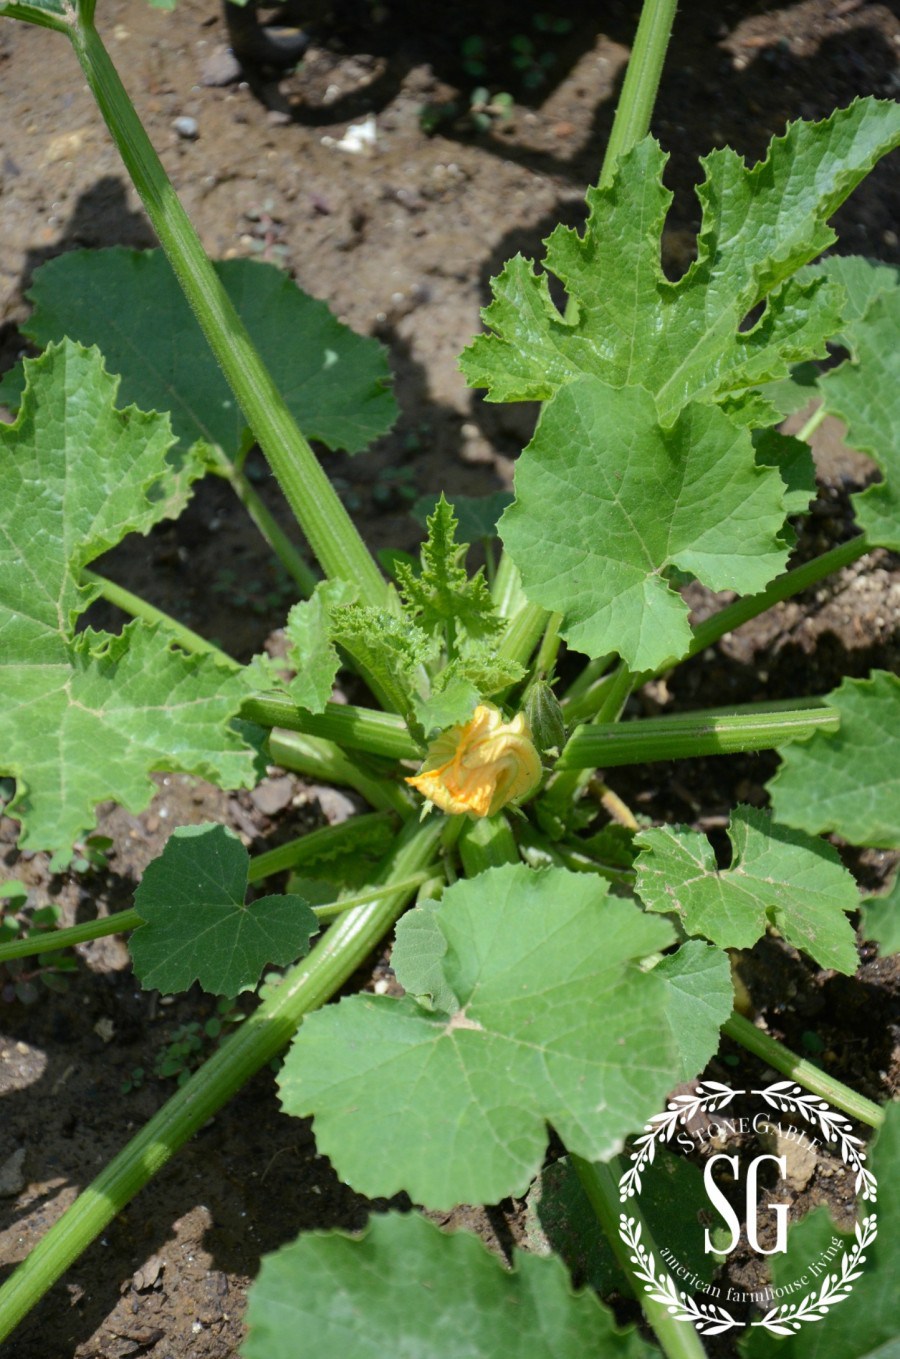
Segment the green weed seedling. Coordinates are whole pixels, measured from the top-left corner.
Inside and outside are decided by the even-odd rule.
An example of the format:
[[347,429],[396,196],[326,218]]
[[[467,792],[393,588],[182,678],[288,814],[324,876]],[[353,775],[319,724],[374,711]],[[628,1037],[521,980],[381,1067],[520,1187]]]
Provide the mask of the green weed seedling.
[[[870,1356],[896,1347],[898,1119],[735,1014],[730,955],[772,934],[822,968],[851,975],[859,962],[852,917],[862,906],[867,937],[897,947],[897,890],[865,900],[825,834],[859,847],[900,848],[900,679],[877,671],[816,698],[641,718],[628,697],[749,620],[878,547],[900,550],[898,271],[832,255],[831,215],[900,137],[900,108],[865,98],[818,124],[792,123],[754,168],[725,148],[704,159],[696,261],[676,283],[661,272],[665,152],[647,132],[674,9],[673,0],[647,0],[585,230],[554,229],[539,267],[517,255],[494,281],[484,329],[462,356],[463,373],[489,400],[542,402],[537,432],[518,460],[512,504],[430,505],[419,559],[391,555],[389,585],[307,442],[354,452],[388,429],[396,414],[381,347],[349,332],[268,263],[208,261],[93,26],[94,0],[3,0],[0,13],[68,37],[164,250],[71,252],[37,273],[27,335],[41,352],[2,382],[16,422],[0,428],[0,630],[4,641],[0,755],[24,849],[60,851],[83,839],[101,800],[141,811],[160,769],[199,774],[227,788],[252,787],[269,762],[357,790],[372,810],[253,858],[223,825],[180,827],[144,873],[129,911],[41,936],[42,954],[111,931],[127,931],[139,982],[173,995],[197,983],[225,1006],[268,976],[253,1012],[193,1071],[209,1033],[184,1030],[164,1067],[184,1082],[0,1288],[1,1339],[155,1173],[249,1078],[287,1048],[277,1079],[285,1112],[313,1120],[318,1146],[349,1186],[377,1198],[403,1191],[429,1211],[534,1194],[545,1175],[549,1135],[567,1167],[544,1184],[591,1241],[609,1238],[609,1259],[577,1294],[560,1258],[524,1251],[508,1272],[470,1234],[445,1235],[420,1213],[374,1215],[362,1239],[310,1232],[266,1259],[251,1295],[245,1359],[293,1357],[300,1329],[321,1355],[702,1356],[706,1337],[729,1333],[746,1355]],[[632,1207],[648,1119],[668,1118],[673,1139],[691,1099],[727,1109],[728,1087],[708,1083],[665,1101],[706,1069],[724,1035],[779,1072],[770,1107],[814,1109],[876,1129],[885,1231],[861,1213],[851,1265],[831,1266],[833,1226],[822,1211],[791,1227],[771,1273],[778,1294],[737,1320],[668,1281],[654,1242],[705,1212],[696,1167],[673,1171],[657,1199]],[[181,513],[197,480],[211,473],[234,487],[295,584],[285,628],[292,679],[259,658],[246,666],[91,568],[104,551]],[[725,858],[692,826],[643,824],[596,770],[761,749],[780,752],[768,809],[734,807]],[[809,434],[830,411],[883,475],[853,500],[859,533],[814,560],[791,566],[792,529],[814,495]],[[264,509],[243,464],[253,440],[262,448],[322,574],[316,574]],[[359,994],[327,1004],[391,931],[401,997]],[[793,372],[825,357],[838,336],[848,356],[816,381],[820,408],[795,438],[777,428],[810,394]],[[78,616],[100,595],[133,615],[121,635],[77,629]],[[735,600],[695,626],[677,585],[693,578]],[[368,707],[331,703],[339,671],[351,667],[372,698]],[[801,1308],[789,1297],[803,1257],[820,1262],[822,1278]],[[647,1325],[621,1330],[605,1299],[632,1293]],[[467,570],[465,543],[500,537],[488,574]],[[247,898],[247,889],[289,869],[292,890]],[[4,966],[34,947],[5,928]],[[565,313],[550,298],[549,274],[566,289]],[[856,1188],[871,1202],[871,1173],[860,1168]],[[637,1161],[618,1160],[630,1137]]]

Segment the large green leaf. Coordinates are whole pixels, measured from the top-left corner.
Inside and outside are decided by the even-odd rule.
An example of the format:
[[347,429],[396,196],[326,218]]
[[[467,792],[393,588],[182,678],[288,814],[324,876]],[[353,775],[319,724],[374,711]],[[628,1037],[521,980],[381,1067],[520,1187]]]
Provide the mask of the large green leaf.
[[351,1239],[339,1233],[309,1233],[265,1258],[250,1297],[248,1315],[249,1334],[242,1348],[243,1359],[297,1359],[299,1337],[314,1336],[317,1359],[486,1359],[647,1359],[658,1353],[633,1331],[619,1332],[610,1313],[588,1290],[574,1296],[562,1262],[517,1252],[513,1271],[506,1271],[474,1235],[463,1232],[447,1235],[416,1214],[372,1217],[363,1238]]
[[220,824],[176,828],[160,856],[147,865],[133,903],[143,921],[128,941],[135,972],[145,989],[155,988],[167,994],[186,990],[197,980],[205,991],[231,997],[255,985],[267,964],[286,965],[305,955],[319,924],[312,909],[299,896],[269,895],[245,905],[250,855],[235,834]]
[[718,870],[714,852],[705,835],[686,828],[667,826],[640,832],[634,839],[642,851],[636,862],[636,891],[651,911],[676,912],[688,934],[706,936],[722,948],[750,948],[772,924],[790,944],[807,952],[822,966],[852,974],[858,965],[853,930],[845,914],[859,907],[859,897],[853,878],[841,865],[836,851],[824,842],[771,822],[768,813],[751,807],[737,807],[728,830],[734,854],[729,869]]
[[253,782],[255,758],[228,724],[244,698],[244,680],[211,660],[174,651],[163,632],[135,622],[116,638],[88,631],[75,635],[75,621],[97,592],[79,583],[78,570],[134,530],[146,533],[159,520],[178,513],[189,495],[189,484],[202,470],[199,458],[175,451],[167,417],[114,408],[118,380],[105,373],[99,353],[65,342],[26,366],[28,385],[16,424],[0,427],[0,679],[4,698],[0,720],[0,768],[18,778],[18,794],[8,810],[24,822],[22,843],[34,849],[67,846],[94,823],[94,806],[109,798],[139,811],[152,797],[151,770],[178,770],[200,774],[230,788]]
[[[521,865],[496,868],[453,886],[429,914],[446,941],[441,966],[448,993],[458,998],[450,1013],[423,1007],[412,998],[355,996],[308,1018],[295,1040],[280,1074],[283,1105],[290,1114],[314,1114],[318,1145],[349,1183],[367,1194],[391,1194],[405,1187],[416,1200],[443,1209],[459,1202],[493,1201],[524,1190],[541,1163],[550,1121],[572,1151],[593,1159],[607,1157],[661,1102],[677,1067],[676,1045],[665,1019],[670,992],[664,977],[637,967],[638,960],[672,942],[671,926],[639,912],[632,903],[609,898],[600,879],[556,869],[535,871]],[[717,1046],[717,1031],[710,1035],[709,1053]]]
[[[885,1109],[886,1118],[871,1154],[871,1169],[878,1181],[878,1238],[865,1252],[859,1275],[845,1300],[832,1304],[819,1318],[803,1324],[795,1335],[783,1341],[760,1329],[750,1334],[741,1349],[748,1359],[898,1359],[900,1348],[897,1303],[900,1292],[900,1107],[895,1102]],[[837,1238],[846,1248],[853,1245],[853,1238],[841,1237],[824,1206],[789,1228],[787,1252],[772,1259],[773,1284],[784,1285],[803,1276]],[[835,1274],[840,1257],[832,1258],[828,1270],[811,1279],[810,1293],[821,1290],[828,1272]]]
[[[463,368],[470,385],[487,387],[492,401],[546,399],[580,373],[593,373],[612,386],[641,385],[653,392],[666,424],[689,399],[738,399],[756,386],[786,375],[791,364],[825,354],[824,340],[837,329],[841,291],[821,278],[798,283],[789,277],[836,240],[826,221],[882,155],[900,142],[900,107],[865,98],[820,124],[796,123],[771,144],[767,160],[749,169],[731,149],[715,151],[703,161],[707,177],[697,192],[703,209],[697,260],[676,284],[666,280],[660,265],[660,239],[671,196],[662,186],[663,152],[649,137],[619,161],[613,184],[587,193],[590,216],[583,236],[559,226],[548,239],[544,267],[565,285],[570,302],[564,317],[552,301],[546,277],[517,256],[493,282],[494,300],[483,314],[492,334],[477,338],[464,355]],[[750,329],[740,329],[752,307],[768,298],[763,313]]]
[[[852,497],[857,520],[871,543],[900,551],[900,342],[900,276],[894,274],[894,286],[877,293],[864,314],[843,327],[853,357],[821,377],[820,386],[827,411],[845,421],[848,444],[872,456],[881,469],[885,480]],[[872,288],[888,280],[869,280]]]
[[[162,252],[115,249],[69,252],[38,269],[28,294],[36,308],[23,330],[41,346],[65,336],[100,347],[110,371],[122,375],[122,396],[143,408],[170,412],[175,433],[188,445],[201,437],[234,457],[244,443],[246,423]],[[218,276],[305,436],[355,453],[389,429],[397,415],[384,350],[377,341],[358,336],[334,318],[326,304],[305,294],[276,266],[251,259],[216,263]]]
[[756,464],[751,436],[714,407],[694,404],[684,409],[670,431],[660,427],[652,396],[638,387],[614,389],[593,376],[571,380],[545,407],[535,435],[515,468],[516,501],[501,518],[500,531],[530,599],[564,615],[561,632],[572,647],[595,657],[616,650],[634,671],[649,670],[677,660],[687,652],[691,639],[687,605],[665,579],[665,569],[675,566],[696,575],[713,590],[758,591],[783,568],[787,553],[778,537],[785,520],[785,484],[777,469]]
[[900,849],[900,677],[878,670],[868,679],[846,679],[828,698],[829,706],[838,709],[841,721],[837,733],[816,733],[809,741],[784,747],[781,752],[781,766],[767,786],[777,820],[813,833],[834,832],[855,845]]

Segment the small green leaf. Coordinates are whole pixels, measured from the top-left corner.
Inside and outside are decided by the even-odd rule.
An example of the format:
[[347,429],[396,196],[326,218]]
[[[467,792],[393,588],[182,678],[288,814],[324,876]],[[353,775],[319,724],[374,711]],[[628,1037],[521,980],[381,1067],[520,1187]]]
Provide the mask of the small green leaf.
[[859,898],[853,878],[841,865],[836,851],[828,844],[772,822],[766,812],[749,807],[737,807],[728,830],[734,852],[731,867],[720,871],[706,836],[682,827],[663,827],[639,832],[634,841],[643,850],[636,862],[636,891],[651,911],[677,912],[687,933],[704,936],[722,948],[749,948],[764,934],[768,925],[774,925],[789,943],[809,953],[821,966],[852,974],[858,965],[853,931],[844,913],[858,908]]
[[517,1252],[510,1272],[470,1233],[445,1234],[417,1214],[373,1216],[362,1238],[352,1239],[340,1233],[309,1233],[263,1259],[259,1278],[251,1290],[248,1313],[249,1334],[242,1348],[243,1359],[297,1359],[298,1336],[315,1335],[316,1359],[384,1359],[385,1354],[404,1359],[616,1359],[650,1359],[659,1354],[633,1331],[618,1331],[610,1311],[588,1291],[574,1296],[563,1263]]
[[402,977],[405,991],[426,1007],[449,1014],[459,1010],[459,1001],[445,977],[445,957],[447,950],[447,939],[435,914],[438,905],[437,901],[426,901],[404,915],[396,927],[395,943],[391,955],[391,963],[397,975]]
[[436,677],[437,682],[432,683],[431,692],[427,699],[415,698],[414,703],[415,716],[427,738],[452,726],[469,721],[481,696],[478,690],[469,680],[456,676],[443,677],[447,675],[446,669]]
[[112,798],[135,812],[144,808],[154,791],[148,773],[168,769],[200,774],[227,787],[245,786],[256,778],[257,759],[230,724],[245,696],[244,679],[207,656],[189,656],[173,648],[163,629],[133,622],[117,637],[74,629],[77,618],[97,594],[79,581],[79,569],[134,530],[145,533],[158,521],[180,512],[202,467],[196,450],[185,456],[174,448],[168,418],[114,407],[119,381],[104,370],[99,354],[65,341],[26,366],[28,386],[15,424],[0,427],[0,629],[5,644],[0,669],[4,700],[0,721],[0,768],[18,779],[17,796],[6,810],[23,821],[22,844],[32,848],[69,848],[93,822],[97,802]]
[[409,619],[369,606],[353,604],[333,611],[331,632],[334,641],[345,648],[362,670],[376,682],[389,707],[405,716],[412,712],[417,684],[417,670],[434,652],[434,644],[420,628]]
[[[110,371],[122,375],[122,397],[146,409],[170,412],[174,431],[186,445],[202,438],[234,457],[245,443],[245,421],[161,250],[139,252],[116,247],[110,249],[68,252],[38,269],[28,295],[36,308],[22,330],[41,346],[66,336],[100,347]],[[275,265],[247,259],[216,263],[216,272],[305,436],[356,453],[390,428],[397,416],[384,349],[377,341],[356,335],[336,319],[324,303],[304,293]]]
[[833,734],[816,733],[809,741],[788,746],[781,749],[781,767],[767,786],[777,820],[815,834],[833,831],[852,844],[885,848],[900,848],[900,678],[885,671],[875,671],[869,679],[847,679],[828,696],[828,704],[840,712],[840,728]]
[[237,836],[220,824],[176,828],[160,856],[149,864],[135,895],[135,907],[145,923],[133,932],[129,944],[136,975],[145,989],[155,988],[170,994],[188,989],[195,980],[208,992],[231,997],[256,984],[267,964],[286,965],[305,955],[319,924],[309,906],[300,897],[270,895],[245,905],[249,856]]
[[[314,1113],[317,1142],[343,1178],[363,1193],[388,1195],[405,1188],[417,1201],[443,1209],[459,1202],[489,1202],[523,1192],[542,1161],[550,1122],[572,1151],[595,1160],[606,1157],[661,1104],[676,1068],[676,1046],[664,1017],[672,995],[665,979],[637,966],[639,960],[672,942],[669,923],[641,914],[632,903],[607,897],[607,885],[597,878],[556,869],[534,871],[520,865],[492,869],[452,886],[431,913],[447,943],[442,965],[443,984],[459,1003],[451,1013],[424,1008],[411,998],[355,996],[308,1017],[285,1060],[280,1079],[283,1107],[299,1117]],[[399,982],[423,985],[422,966],[417,962],[411,979],[399,970]]]
[[685,656],[691,640],[687,605],[667,582],[663,573],[672,565],[694,574],[712,590],[760,591],[785,564],[786,552],[778,540],[785,518],[785,486],[777,470],[757,465],[750,435],[713,407],[693,405],[684,410],[670,431],[660,427],[652,397],[639,387],[615,390],[593,377],[572,380],[545,408],[534,438],[516,465],[516,501],[501,520],[501,536],[520,572],[527,598],[565,616],[561,631],[572,648],[596,657],[615,650],[634,671],[651,670]]
[[[819,124],[796,122],[771,143],[767,160],[749,169],[731,149],[715,151],[702,162],[707,177],[698,190],[702,211],[697,260],[674,285],[665,278],[660,265],[660,240],[671,196],[662,186],[663,154],[653,138],[646,138],[620,159],[612,185],[588,191],[589,219],[583,236],[559,226],[548,239],[543,275],[517,256],[492,283],[495,299],[482,315],[492,333],[478,338],[463,355],[462,367],[471,385],[488,387],[490,400],[545,400],[582,373],[594,374],[612,387],[641,386],[653,393],[665,425],[691,400],[731,400],[787,374],[792,364],[825,354],[825,341],[839,326],[841,290],[826,279],[795,281],[789,276],[835,242],[827,220],[883,154],[900,142],[900,109],[890,102],[864,99]],[[564,285],[570,301],[564,317],[551,299],[546,273],[553,273]],[[765,298],[766,307],[751,328],[743,329],[748,313]]]
[[689,940],[673,953],[665,955],[654,970],[666,980],[670,988],[670,1003],[667,1009],[667,1021],[672,1031],[678,1054],[678,1081],[693,1080],[708,1062],[711,1052],[716,1049],[718,1032],[731,1014],[734,1006],[734,991],[729,960],[726,954],[697,940]]
[[287,685],[288,691],[298,706],[312,713],[321,713],[330,699],[335,679],[340,666],[340,659],[331,639],[331,619],[334,608],[351,603],[357,592],[355,587],[345,581],[320,581],[309,600],[296,603],[289,612],[285,632],[288,642],[287,661],[298,671]]
[[891,887],[885,893],[869,895],[863,899],[861,933],[864,938],[873,940],[877,943],[882,956],[900,952],[900,872],[896,872]]
[[[778,1339],[760,1328],[748,1332],[740,1350],[745,1359],[897,1359],[899,1352],[896,1303],[900,1290],[900,1105],[889,1103],[885,1109],[885,1121],[872,1148],[869,1167],[878,1181],[877,1239],[864,1253],[857,1278],[845,1289],[839,1289],[839,1299],[787,1339]],[[807,1295],[819,1294],[828,1281],[837,1282],[842,1257],[854,1244],[853,1238],[839,1232],[825,1207],[819,1207],[788,1229],[787,1252],[772,1257],[773,1285],[779,1288],[807,1274],[811,1282]],[[814,1277],[808,1268],[836,1243],[844,1248],[839,1254],[828,1256],[827,1268]],[[800,1301],[796,1292],[789,1301]]]
[[428,632],[460,624],[471,638],[492,636],[502,629],[503,622],[496,614],[487,584],[480,569],[469,579],[463,564],[469,544],[456,542],[457,521],[452,507],[442,495],[428,521],[428,536],[421,549],[421,572],[417,574],[400,562],[395,573],[407,612]]

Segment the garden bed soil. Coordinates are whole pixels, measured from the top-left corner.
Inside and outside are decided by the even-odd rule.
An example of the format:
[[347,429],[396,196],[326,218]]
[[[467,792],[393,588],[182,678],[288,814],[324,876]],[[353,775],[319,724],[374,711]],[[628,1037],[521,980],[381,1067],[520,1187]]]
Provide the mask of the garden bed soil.
[[[260,72],[237,84],[212,84],[229,76],[223,21],[211,0],[182,0],[174,13],[100,0],[100,24],[137,106],[212,256],[257,256],[278,262],[351,325],[388,345],[401,413],[396,430],[358,458],[326,454],[325,465],[373,547],[412,547],[420,535],[408,503],[423,493],[480,494],[505,486],[535,417],[530,407],[489,406],[463,386],[455,358],[476,329],[489,278],[517,248],[532,256],[555,221],[582,222],[584,186],[596,177],[638,9],[633,3],[557,4],[552,12],[571,21],[565,34],[537,35],[530,68],[516,69],[512,39],[526,24],[520,3],[458,4],[430,24],[427,7],[309,4],[300,15],[313,40],[304,64],[282,79]],[[238,1354],[247,1289],[264,1254],[308,1228],[361,1228],[369,1207],[337,1180],[306,1124],[282,1115],[265,1070],[185,1148],[76,1263],[4,1348],[10,1359],[220,1359]],[[181,1027],[214,1018],[215,1002],[197,992],[168,1002],[134,982],[124,942],[112,937],[78,949],[78,970],[62,994],[37,986],[27,1006],[6,990],[0,1012],[0,1278],[5,1275],[175,1086],[151,1073]],[[696,155],[727,143],[754,159],[790,117],[819,118],[861,93],[894,94],[900,22],[890,4],[813,0],[783,8],[726,0],[679,14],[653,127],[672,157],[667,180],[675,195],[665,241],[666,267],[674,276],[688,264],[697,226]],[[154,238],[62,38],[6,21],[0,22],[0,194],[4,247],[0,268],[0,370],[17,358],[30,276],[40,263],[76,246],[153,246]],[[900,583],[896,560],[879,551],[760,619],[632,701],[647,712],[826,692],[844,675],[898,666]],[[222,819],[256,850],[351,813],[354,800],[276,770],[256,793],[227,794],[185,776],[160,777],[153,805],[139,817],[104,807],[99,828],[115,840],[107,870],[54,874],[45,855],[16,852],[14,822],[0,820],[0,877],[23,879],[34,903],[58,902],[66,924],[128,907],[139,875],[176,825]],[[204,482],[183,519],[111,554],[103,569],[245,659],[267,642],[290,601],[290,589],[226,486]],[[765,940],[741,961],[742,975],[769,1030],[803,1052],[815,1038],[818,1061],[880,1103],[897,1090],[897,964],[865,944],[855,979],[826,974],[773,940]],[[760,804],[776,758],[764,755],[672,763],[611,774],[612,786],[652,819],[685,822],[719,836],[736,800]],[[871,479],[872,465],[840,444],[840,430],[828,421],[815,440],[821,489],[798,550],[810,557],[850,533],[849,493]],[[897,180],[882,166],[836,215],[843,251],[899,261]],[[503,1257],[522,1235],[520,1204],[459,1210],[444,1222],[472,1227]],[[466,112],[477,84],[515,95],[512,117],[478,133]],[[374,154],[356,156],[336,146],[350,124],[372,114],[377,138]],[[872,851],[847,857],[868,888],[884,882],[890,857]],[[393,987],[386,953],[371,961],[353,984],[383,990]],[[808,1192],[840,1217],[846,1208],[839,1181],[822,1177]],[[763,1075],[749,1058],[728,1067],[726,1044],[713,1075]],[[292,527],[261,464],[258,487],[286,528]],[[486,76],[464,67],[471,37],[482,36]],[[695,586],[690,602],[701,617],[716,600]],[[97,605],[94,622],[117,627],[121,616]],[[196,136],[180,136],[174,120],[193,119]]]

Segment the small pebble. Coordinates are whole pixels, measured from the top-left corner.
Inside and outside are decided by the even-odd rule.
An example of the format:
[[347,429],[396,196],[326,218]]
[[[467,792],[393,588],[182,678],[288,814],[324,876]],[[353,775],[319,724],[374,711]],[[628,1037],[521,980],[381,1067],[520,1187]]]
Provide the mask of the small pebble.
[[199,127],[196,119],[188,116],[180,116],[173,121],[173,127],[179,137],[189,140],[197,139],[199,133]]
[[220,45],[202,63],[200,74],[200,80],[203,85],[209,87],[222,87],[241,80],[242,70],[240,63],[230,48]]

